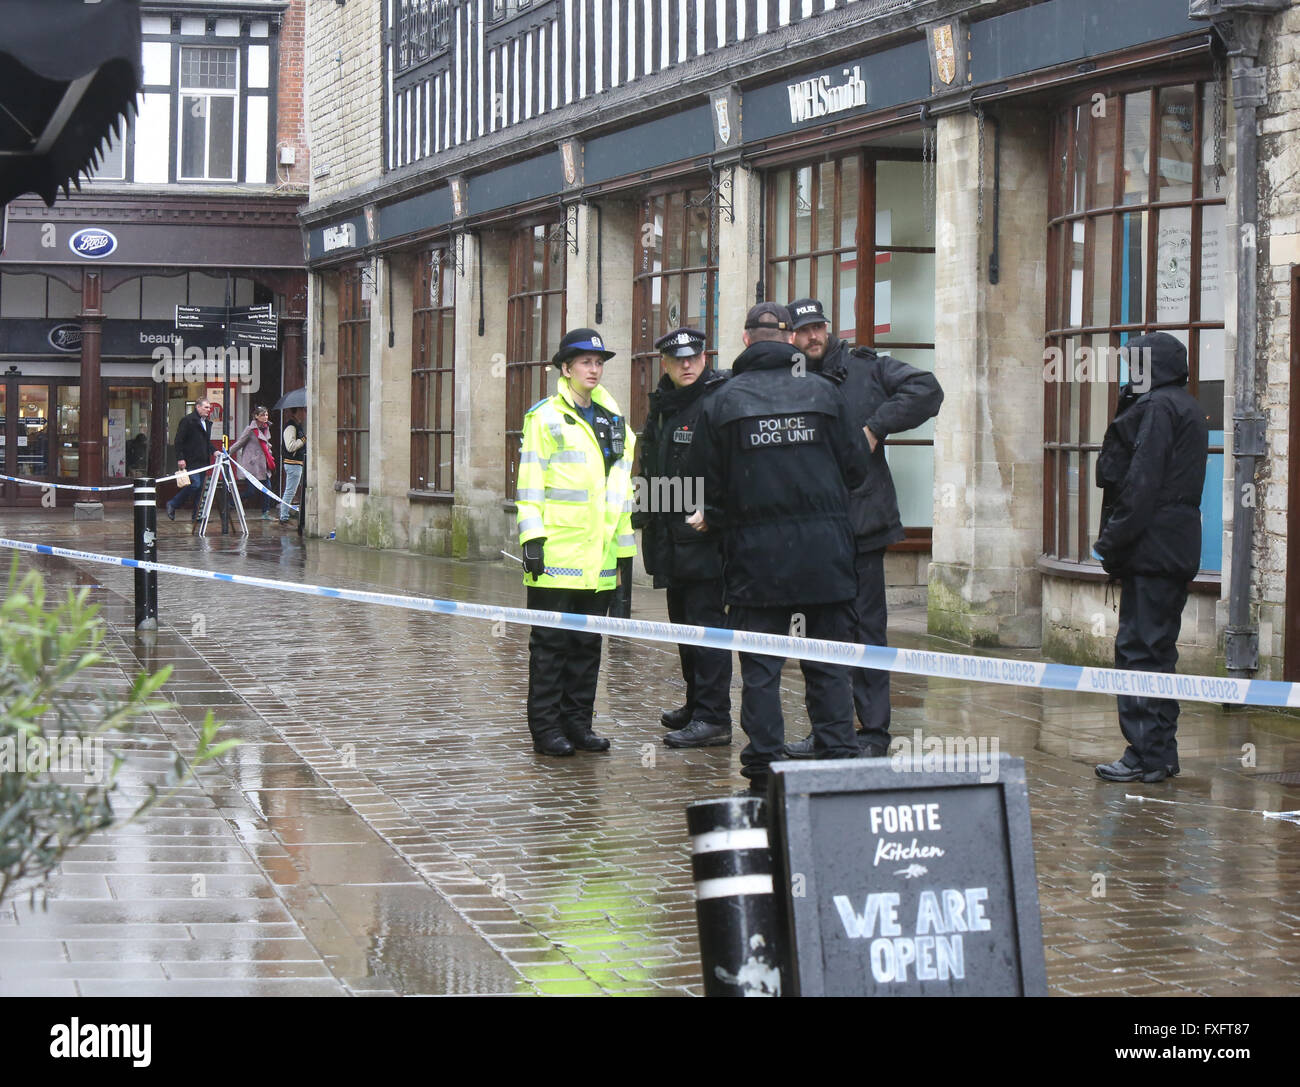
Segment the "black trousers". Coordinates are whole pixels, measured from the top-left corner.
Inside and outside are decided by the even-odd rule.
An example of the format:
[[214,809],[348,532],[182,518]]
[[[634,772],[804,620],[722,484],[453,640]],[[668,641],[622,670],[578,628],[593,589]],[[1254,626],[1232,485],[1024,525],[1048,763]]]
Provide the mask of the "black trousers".
[[[732,676],[732,655],[730,651],[678,644],[682,673],[687,687],[686,706],[691,712],[691,719],[731,727],[730,687]],[[667,606],[670,623],[725,628],[727,619],[723,602],[723,583],[719,580],[684,582],[667,589]]]
[[[855,641],[863,644],[887,646],[887,614],[883,549],[856,554],[857,589]],[[857,716],[866,741],[886,749],[890,741],[890,672],[856,667],[852,671],[853,697]]]
[[[1122,579],[1118,630],[1115,642],[1115,667],[1124,669],[1157,672],[1174,672],[1178,660],[1177,639],[1188,594],[1185,580],[1159,577],[1134,576]],[[1121,761],[1144,770],[1179,770],[1176,730],[1180,707],[1176,700],[1121,695],[1117,697],[1120,724],[1128,745]]]
[[[533,626],[531,630],[529,644],[528,726],[534,739],[560,734],[573,738],[591,729],[598,679],[602,642],[600,634]],[[614,594],[611,590],[602,592],[539,587],[527,587],[527,605],[528,609],[606,616]]]
[[[780,676],[785,658],[740,652],[743,686],[740,723],[750,741],[741,752],[742,772],[751,777],[763,775],[771,763],[783,757],[785,727],[780,704]],[[800,662],[805,681],[805,701],[820,758],[858,758],[858,747],[853,727],[852,681],[849,667],[809,661]],[[854,630],[852,602],[800,607],[757,607],[731,606],[729,614],[732,629],[789,635],[793,615],[803,614],[805,637],[849,642]]]

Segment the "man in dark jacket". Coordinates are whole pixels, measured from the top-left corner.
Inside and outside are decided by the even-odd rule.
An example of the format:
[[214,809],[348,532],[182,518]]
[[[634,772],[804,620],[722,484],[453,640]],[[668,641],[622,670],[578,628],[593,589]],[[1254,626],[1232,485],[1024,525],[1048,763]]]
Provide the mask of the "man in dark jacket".
[[[713,627],[726,626],[719,535],[698,533],[686,523],[687,515],[699,507],[699,478],[687,476],[683,469],[694,435],[703,400],[730,376],[707,366],[704,334],[695,329],[679,327],[654,342],[663,357],[665,373],[651,397],[646,425],[639,443],[640,473],[649,501],[631,517],[633,526],[642,529],[642,556],[647,573],[653,575],[655,588],[666,588],[669,619],[674,623]],[[685,705],[662,714],[661,723],[674,730],[664,738],[668,747],[683,748],[728,745],[731,740],[730,687],[733,661],[730,651],[679,645],[682,672],[687,688]]]
[[[211,461],[210,426],[209,419],[212,409],[211,403],[205,398],[198,398],[192,411],[184,416],[178,425],[175,442],[178,470],[196,470],[207,467]],[[166,503],[166,512],[169,519],[174,520],[176,510],[193,499],[193,520],[198,518],[200,499],[205,483],[205,475],[193,475],[189,485],[180,489],[174,497]]]
[[[819,371],[838,383],[852,422],[863,429],[870,451],[868,477],[851,493],[850,506],[855,538],[857,591],[854,642],[882,646],[887,645],[887,615],[884,558],[886,546],[905,538],[895,489],[882,441],[890,435],[916,428],[937,415],[944,397],[934,375],[866,347],[855,348],[831,334],[819,299],[803,298],[789,305],[794,327],[793,344],[806,357],[809,368]],[[890,742],[890,673],[871,669],[853,669],[854,703],[861,727],[857,737],[864,757],[885,756]],[[814,741],[812,736],[786,747],[791,758],[814,758]]]
[[[867,472],[867,448],[861,432],[850,420],[835,384],[803,366],[790,340],[790,314],[784,306],[762,302],[746,315],[745,350],[734,362],[731,378],[704,401],[687,466],[688,473],[703,476],[703,511],[691,518],[697,529],[723,533],[724,593],[732,629],[781,634],[792,632],[816,639],[852,641],[856,579],[848,492],[862,484]],[[741,651],[743,686],[741,724],[750,741],[741,754],[742,773],[761,789],[772,762],[783,758],[784,727],[779,692],[782,658]],[[852,682],[847,667],[803,661],[806,700],[818,758],[855,758],[859,750],[853,734]]]
[[[1178,658],[1176,643],[1190,582],[1199,571],[1201,546],[1200,506],[1208,457],[1208,428],[1204,410],[1185,388],[1189,374],[1185,347],[1174,337],[1161,331],[1133,339],[1127,346],[1131,380],[1121,395],[1114,420],[1107,429],[1096,469],[1096,484],[1103,489],[1100,534],[1094,547],[1106,571],[1121,582],[1121,601],[1115,647],[1115,667],[1137,671],[1173,672]],[[1120,725],[1129,746],[1119,760],[1095,767],[1097,776],[1108,781],[1160,782],[1179,773],[1176,737],[1179,703],[1174,700],[1121,695],[1117,697]]]

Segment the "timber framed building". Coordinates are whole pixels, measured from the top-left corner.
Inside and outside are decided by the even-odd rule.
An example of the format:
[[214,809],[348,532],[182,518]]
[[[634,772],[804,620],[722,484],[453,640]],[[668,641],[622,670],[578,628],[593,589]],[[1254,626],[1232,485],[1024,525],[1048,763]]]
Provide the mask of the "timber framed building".
[[1116,622],[1092,548],[1098,529],[1097,451],[1124,379],[1117,349],[1142,331],[1165,330],[1183,339],[1212,437],[1201,572],[1185,613],[1181,645],[1188,667],[1300,680],[1300,591],[1300,532],[1288,483],[1300,252],[1298,140],[1300,9],[1284,0],[589,0],[354,0],[309,5],[307,79],[313,161],[311,199],[305,211],[309,285],[310,528],[361,544],[488,560],[514,545],[513,493],[523,412],[554,387],[546,362],[567,327],[594,326],[617,353],[604,380],[638,428],[660,370],[653,339],[681,323],[702,327],[721,367],[740,353],[743,314],[755,300],[820,296],[836,333],[936,372],[947,396],[937,421],[887,443],[908,537],[887,556],[892,596],[927,601],[931,631],[980,645],[1039,646],[1059,659],[1107,660]]

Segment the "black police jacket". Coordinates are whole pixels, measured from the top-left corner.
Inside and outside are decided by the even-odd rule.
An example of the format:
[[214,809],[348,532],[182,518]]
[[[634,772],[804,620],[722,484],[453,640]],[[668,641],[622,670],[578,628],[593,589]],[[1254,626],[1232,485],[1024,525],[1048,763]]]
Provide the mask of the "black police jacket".
[[904,538],[895,485],[885,455],[883,439],[890,435],[915,428],[938,414],[944,395],[934,375],[918,369],[888,355],[880,355],[869,347],[855,347],[831,336],[821,366],[822,372],[839,384],[852,422],[859,426],[868,426],[879,441],[871,456],[866,480],[851,493],[851,513],[857,549],[864,552],[881,549]]
[[1201,502],[1208,452],[1208,427],[1203,408],[1185,389],[1188,373],[1185,350],[1171,338],[1151,350],[1150,390],[1140,394],[1131,386],[1126,386],[1113,420],[1106,432],[1096,468],[1096,483],[1103,489],[1100,534],[1095,545],[1105,570],[1115,577],[1159,576],[1191,581],[1199,571],[1201,547]]
[[704,477],[704,518],[711,531],[723,534],[724,596],[726,603],[753,606],[807,606],[852,600],[856,594],[853,534],[849,514],[849,491],[861,485],[867,473],[867,445],[859,427],[853,425],[837,387],[823,376],[796,364],[791,344],[761,341],[747,348],[735,361],[730,379],[704,400],[686,471]]
[[653,575],[655,588],[674,587],[684,582],[720,579],[722,575],[720,536],[716,533],[698,533],[686,523],[686,517],[701,503],[699,478],[685,473],[684,468],[696,429],[703,398],[723,384],[731,373],[708,369],[692,384],[678,389],[666,374],[650,397],[647,422],[637,447],[640,458],[638,509],[632,516],[633,527],[642,529],[641,551],[646,572]]
[[210,463],[212,454],[207,423],[196,411],[191,411],[178,423],[175,444],[177,458],[185,460],[189,469],[195,469],[205,467]]

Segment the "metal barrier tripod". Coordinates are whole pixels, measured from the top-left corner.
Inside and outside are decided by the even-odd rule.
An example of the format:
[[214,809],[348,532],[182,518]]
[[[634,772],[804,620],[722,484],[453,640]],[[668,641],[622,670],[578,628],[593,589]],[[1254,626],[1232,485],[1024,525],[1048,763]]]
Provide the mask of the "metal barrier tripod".
[[211,473],[211,477],[205,495],[202,512],[197,531],[199,536],[205,536],[212,509],[214,496],[219,485],[224,487],[228,496],[232,498],[241,534],[247,536],[249,532],[241,499],[235,479],[235,471],[230,457],[223,451],[218,450],[216,466]]

